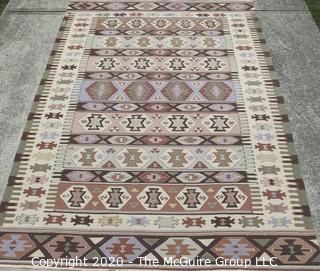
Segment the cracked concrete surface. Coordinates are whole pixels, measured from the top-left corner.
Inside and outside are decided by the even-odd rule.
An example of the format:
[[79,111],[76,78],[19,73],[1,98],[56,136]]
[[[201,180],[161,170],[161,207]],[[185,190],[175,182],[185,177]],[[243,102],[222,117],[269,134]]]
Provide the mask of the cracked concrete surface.
[[[280,80],[293,132],[301,169],[305,182],[315,227],[320,237],[320,141],[319,137],[320,123],[320,61],[320,52],[319,48],[320,40],[320,34],[303,0],[256,0],[257,16],[260,20],[267,43],[272,53],[274,66]],[[0,72],[1,76],[0,85],[0,181],[0,194],[2,194],[7,180],[33,98],[43,73],[63,16],[63,11],[69,1],[63,0],[11,0],[4,16],[0,18]]]

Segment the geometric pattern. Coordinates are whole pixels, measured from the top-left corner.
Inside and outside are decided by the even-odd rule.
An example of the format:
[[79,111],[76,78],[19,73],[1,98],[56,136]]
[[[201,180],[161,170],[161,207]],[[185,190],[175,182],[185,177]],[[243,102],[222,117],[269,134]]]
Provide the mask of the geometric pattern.
[[224,57],[214,57],[210,58],[206,57],[197,57],[200,59],[195,62],[193,57],[134,57],[136,58],[128,57],[101,57],[91,56],[88,61],[88,66],[87,68],[88,72],[95,72],[99,71],[108,72],[108,71],[113,72],[127,71],[134,72],[144,71],[147,72],[155,72],[160,70],[164,72],[183,72],[192,69],[198,70],[199,72],[224,71],[230,71],[228,60]]
[[[32,255],[40,255],[40,252],[47,256],[46,259],[61,259],[66,257],[83,259],[87,258],[89,263],[96,257],[118,257],[123,259],[124,263],[130,263],[134,266],[139,266],[139,257],[143,257],[147,260],[154,258],[158,260],[162,266],[165,260],[171,259],[180,259],[185,257],[191,260],[197,258],[202,259],[206,259],[213,265],[216,257],[222,257],[226,259],[238,260],[251,259],[253,265],[263,264],[263,257],[267,258],[275,257],[275,264],[282,266],[298,266],[300,270],[305,265],[318,265],[319,261],[313,259],[318,256],[317,248],[314,243],[315,236],[309,235],[298,237],[286,234],[282,237],[272,234],[262,236],[258,235],[250,235],[246,236],[239,234],[234,234],[231,236],[225,237],[218,235],[210,235],[202,238],[198,237],[183,235],[179,237],[138,235],[91,235],[85,234],[81,235],[69,234],[63,234],[41,233],[31,232],[33,233],[21,234],[18,237],[12,233],[8,233],[0,237],[0,249],[3,255],[8,259],[18,259],[22,258],[27,261],[31,261]],[[14,240],[20,240],[14,246]],[[293,245],[294,249],[289,248]]]
[[108,99],[109,101],[120,102],[123,100],[128,100],[134,102],[143,102],[147,101],[158,102],[185,102],[192,101],[196,103],[210,101],[215,103],[228,101],[229,102],[235,102],[235,97],[234,86],[232,85],[232,81],[212,82],[208,81],[179,81],[167,82],[157,81],[137,82],[108,80],[104,81],[84,80],[81,88],[80,97],[80,101],[104,101]]
[[118,236],[120,237],[113,237],[106,242],[100,246],[100,249],[104,255],[108,257],[121,258],[126,262],[130,262],[134,260],[139,256],[146,251],[146,249],[136,238],[123,236],[124,237]]
[[155,133],[162,135],[164,134],[193,135],[224,134],[240,135],[239,119],[237,113],[217,114],[203,113],[200,117],[197,113],[169,114],[160,112],[156,115],[150,112],[142,114],[140,113],[116,113],[96,113],[78,112],[75,116],[72,132],[78,134],[86,132],[86,133],[101,134],[113,134],[116,132],[130,135],[133,134],[141,134],[146,135]]
[[[123,269],[150,270],[145,261],[157,261],[160,269],[166,268],[166,262],[172,260],[206,261],[215,266],[217,258],[235,261],[251,260],[252,268],[263,265],[264,260],[272,258],[281,270],[315,270],[320,264],[319,248],[313,229],[302,178],[300,174],[280,88],[258,23],[253,12],[254,4],[252,0],[178,1],[142,1],[80,0],[70,4],[63,21],[24,131],[0,210],[0,264],[31,267],[31,259],[87,259],[90,269],[96,260],[116,258],[123,263]],[[225,269],[236,269],[230,263]]]
[[163,103],[159,103],[159,101],[156,103],[146,103],[148,104],[140,103],[125,103],[127,104],[119,103],[89,102],[77,103],[77,110],[88,111],[100,111],[107,112],[111,111],[118,112],[116,111],[135,112],[147,112],[151,111],[162,112],[197,112],[201,111],[206,112],[217,112],[217,114],[223,112],[232,112],[236,110],[237,106],[235,103],[200,103],[202,104],[178,103],[171,104]]
[[201,170],[219,170],[223,169],[228,170],[242,170],[246,167],[243,155],[243,148],[240,146],[224,147],[220,146],[210,147],[190,147],[186,149],[182,147],[148,146],[132,147],[116,146],[112,147],[107,145],[99,146],[94,145],[89,147],[78,145],[69,145],[66,155],[64,166],[67,168],[100,169],[133,169],[137,170],[141,169],[164,170],[181,170],[185,168]]
[[[165,55],[167,54],[171,55],[170,51],[163,51],[162,48],[165,46],[170,46],[169,50],[175,50],[176,52],[173,56],[180,55],[182,50],[184,55],[187,49],[192,50],[197,46],[202,51],[199,55],[208,56],[213,55],[226,56],[227,52],[224,50],[226,42],[224,36],[221,36],[222,30],[200,30],[188,32],[182,31],[175,33],[180,37],[164,36],[163,30],[154,32],[155,31],[149,31],[139,30],[137,34],[154,34],[149,36],[139,36],[137,37],[129,35],[133,31],[129,32],[124,32],[124,36],[117,36],[105,37],[104,32],[98,34],[103,34],[95,37],[93,40],[94,55],[100,55],[106,52],[109,54],[114,55],[113,51],[101,51],[106,45],[111,47],[116,45],[118,50],[124,54],[126,54],[124,50],[130,46],[139,47],[139,53],[136,51],[133,52],[138,55],[148,52],[155,48],[161,50],[161,51],[157,50],[155,54]],[[198,34],[197,36],[191,37],[185,34]],[[113,30],[112,29],[111,34],[116,34],[120,32]],[[211,51],[213,46],[214,46],[215,51]],[[197,50],[195,54],[199,54]],[[177,68],[177,64],[173,66]],[[110,33],[110,30],[105,33]],[[167,64],[170,66],[171,62]],[[166,34],[169,31],[165,31]],[[168,34],[172,34],[170,31]],[[186,54],[190,56],[190,53]],[[104,79],[108,79],[105,76]],[[186,77],[187,82],[189,81]]]
[[124,187],[120,185],[96,184],[85,185],[80,183],[59,183],[58,190],[59,197],[56,198],[55,207],[60,210],[88,211],[93,209],[97,212],[110,213],[135,212],[136,213],[148,213],[148,211],[166,213],[181,213],[187,212],[205,213],[209,212],[214,213],[221,211],[228,212],[236,211],[245,213],[253,209],[249,200],[250,196],[249,185],[247,184],[228,185],[222,184],[206,184],[194,186],[195,185],[184,185],[184,186],[168,184],[157,185],[137,184],[129,184]]
[[84,5],[78,2],[71,3],[69,6],[69,10],[111,10],[109,11],[128,10],[151,11],[151,10],[170,11],[225,11],[229,10],[234,11],[241,11],[250,10],[254,8],[254,7],[251,1],[243,1],[240,3],[235,4],[229,1],[231,3],[223,3],[223,0],[219,3],[204,3],[200,2],[192,3],[183,3],[179,5],[172,3],[163,3],[151,2],[145,3],[141,2],[117,3],[106,3],[102,2],[95,2],[88,4]]
[[142,145],[146,144],[151,145],[165,144],[170,145],[229,145],[241,145],[241,135],[237,136],[231,136],[225,135],[215,136],[211,135],[203,136],[183,136],[161,135],[134,135],[118,136],[98,134],[73,134],[71,137],[69,142],[73,144],[101,144],[138,145]]
[[118,171],[96,170],[65,170],[60,177],[62,181],[71,182],[94,182],[121,183],[125,182],[130,183],[191,183],[238,183],[247,182],[249,177],[245,171],[237,171],[233,172],[227,171],[212,171],[196,172],[188,171],[190,172],[165,171],[146,171],[148,172],[140,171],[132,171],[128,172]]

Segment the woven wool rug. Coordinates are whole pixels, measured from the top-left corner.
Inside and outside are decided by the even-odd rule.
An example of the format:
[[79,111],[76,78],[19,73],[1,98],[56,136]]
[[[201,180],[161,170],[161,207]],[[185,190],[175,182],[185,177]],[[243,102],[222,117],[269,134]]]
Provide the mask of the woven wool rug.
[[106,261],[113,264],[110,268],[157,269],[175,269],[170,263],[189,260],[189,266],[183,268],[244,270],[244,260],[252,265],[247,268],[265,268],[273,270],[319,270],[320,260],[316,236],[312,228],[303,182],[301,178],[280,90],[257,20],[253,12],[254,4],[250,0],[178,1],[144,1],[91,1],[71,3],[64,19],[25,129],[1,207],[0,262],[6,266],[37,265],[47,259],[87,259],[87,268],[107,268]]

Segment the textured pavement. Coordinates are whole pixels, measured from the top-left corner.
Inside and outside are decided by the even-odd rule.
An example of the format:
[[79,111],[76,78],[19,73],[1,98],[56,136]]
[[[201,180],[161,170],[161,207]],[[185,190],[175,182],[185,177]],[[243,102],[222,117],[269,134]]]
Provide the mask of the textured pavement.
[[[256,13],[262,25],[265,37],[273,57],[273,63],[280,80],[293,132],[301,169],[305,182],[315,227],[320,237],[320,140],[319,136],[320,126],[320,52],[319,48],[320,40],[320,33],[312,19],[303,0],[256,0]],[[0,19],[0,139],[0,196],[3,192],[26,120],[31,107],[32,101],[40,81],[61,22],[68,0],[11,0],[4,15]]]

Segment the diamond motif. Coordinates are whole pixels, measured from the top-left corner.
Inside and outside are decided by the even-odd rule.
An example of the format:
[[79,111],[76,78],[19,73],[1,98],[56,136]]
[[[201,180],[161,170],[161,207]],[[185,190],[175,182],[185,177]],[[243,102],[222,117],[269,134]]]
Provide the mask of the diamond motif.
[[250,259],[255,256],[258,251],[257,247],[253,245],[250,241],[243,237],[226,237],[224,238],[223,238],[217,243],[212,247],[212,250],[218,257],[222,257],[226,259],[240,260],[243,259]]
[[183,145],[198,145],[200,144],[205,140],[200,137],[190,136],[186,136],[188,137],[179,137],[179,139],[175,140]]
[[125,188],[121,186],[109,186],[104,192],[99,195],[99,199],[107,209],[118,209],[118,210],[122,209],[125,204],[131,199],[131,196]]
[[134,140],[135,142],[135,138],[130,136],[114,136],[108,139],[108,141],[112,144],[117,144],[122,145],[122,144],[124,145],[132,143]]
[[140,70],[148,70],[148,68],[149,68],[153,65],[153,61],[152,63],[149,59],[144,58],[140,57],[142,58],[136,58],[138,59],[134,60],[134,64],[133,67]]
[[0,258],[18,259],[22,258],[25,254],[34,248],[35,248],[35,244],[34,243],[27,234],[16,234],[6,233],[0,237]]
[[84,238],[79,235],[75,236],[76,235],[59,235],[54,238],[44,245],[44,247],[52,257],[56,259],[65,258],[71,258],[75,259],[76,257],[79,258],[87,252],[91,247],[86,241]]
[[185,3],[181,3],[175,2],[177,3],[171,3],[166,5],[166,8],[170,10],[176,11],[180,11],[187,10],[189,7],[189,5]]
[[116,66],[116,65],[120,64],[113,58],[109,57],[104,57],[106,58],[103,58],[97,61],[95,64],[98,68],[101,68],[103,70],[113,70]]
[[275,257],[284,264],[303,264],[307,263],[312,256],[317,252],[316,248],[309,244],[301,238],[297,237],[279,237],[267,250],[272,253]]
[[[87,110],[90,111],[102,111],[106,109],[107,107],[106,105],[99,103],[87,103],[82,106],[82,107]],[[106,98],[104,99],[109,99],[107,98]]]
[[144,188],[142,192],[137,196],[138,201],[139,200],[146,210],[161,210],[169,200],[171,198],[170,197],[165,191],[162,187],[156,186],[149,186],[145,188]]
[[174,132],[187,132],[191,128],[194,123],[188,116],[181,114],[183,115],[172,115],[163,120],[162,123],[169,131]]
[[143,28],[146,24],[146,22],[140,18],[136,18],[129,20],[127,23],[127,25],[131,28]]
[[159,19],[152,21],[151,25],[152,24],[155,28],[160,29],[164,29],[170,26],[171,25],[170,21],[169,21],[165,19]]
[[139,114],[134,114],[136,115],[131,115],[127,117],[119,123],[125,128],[125,129],[131,132],[142,132],[146,130],[152,123],[149,118],[148,119],[145,115]]
[[161,257],[169,259],[169,258],[176,259],[180,259],[184,257],[191,260],[195,258],[201,251],[202,250],[194,241],[189,238],[180,238],[176,237],[178,238],[169,238],[163,243],[155,249],[156,251]]
[[128,6],[128,5],[124,3],[120,3],[114,2],[116,3],[109,3],[104,5],[105,9],[108,10],[125,10]]
[[133,237],[121,236],[116,236],[118,237],[113,237],[111,238],[101,246],[100,245],[100,249],[107,258],[122,258],[126,263],[134,261],[135,259],[147,250],[137,239]]
[[185,69],[186,67],[186,62],[183,60],[179,58],[175,58],[171,60],[166,64],[170,67],[168,68],[170,68],[175,71],[181,71]]
[[144,166],[150,159],[150,158],[146,152],[141,148],[142,149],[129,149],[123,150],[120,152],[119,153],[117,160],[120,165],[126,167],[132,168],[136,168]]
[[124,91],[129,98],[133,101],[145,101],[149,99],[155,92],[151,85],[145,82],[134,82],[130,84]]
[[199,111],[201,110],[201,106],[196,104],[181,104],[177,106],[178,109],[182,111]]
[[173,168],[185,168],[191,165],[191,164],[195,159],[194,155],[188,150],[186,149],[171,149],[164,151],[163,155],[160,156],[160,160],[164,162],[166,164]]
[[126,172],[110,172],[104,175],[103,174],[103,179],[107,182],[117,182],[122,183],[127,181],[131,179],[132,177],[131,175]]
[[183,101],[187,99],[192,93],[192,91],[188,85],[184,83],[178,82],[180,83],[173,82],[171,82],[167,84],[165,88],[161,91],[164,96],[170,101]]
[[161,183],[165,182],[170,179],[170,175],[164,172],[145,172],[139,175],[140,179],[147,183]]
[[[98,148],[80,148],[70,155],[70,157],[78,166],[82,167],[86,167],[97,166],[104,158],[104,153]],[[70,147],[70,151],[74,148]]]
[[88,114],[79,120],[79,121],[81,125],[85,130],[92,131],[101,131],[105,129],[111,123],[109,119],[105,117],[105,115],[97,113],[90,113],[92,114]]
[[208,69],[210,71],[217,71],[222,68],[222,62],[217,58],[207,58],[207,59],[203,61],[204,65],[204,67]]
[[95,176],[95,175],[89,172],[85,171],[73,171],[68,173],[67,172],[66,176],[70,181],[75,182],[88,182],[92,180]]
[[201,25],[207,29],[215,29],[221,25],[222,24],[218,21],[213,19],[207,19],[209,20],[205,20],[200,23]]
[[201,94],[210,101],[219,100],[223,101],[226,100],[233,91],[226,83],[220,82],[213,82],[215,83],[209,82],[203,87],[202,88],[200,91]]
[[203,205],[207,201],[208,197],[200,188],[196,187],[189,187],[181,190],[179,194],[177,195],[176,199],[185,210],[200,210]]
[[93,198],[92,195],[86,186],[82,186],[76,185],[78,186],[72,186],[67,189],[69,190],[64,191],[60,196],[65,203],[69,208],[77,209],[81,209],[85,207],[90,201]]
[[243,11],[248,10],[252,7],[251,6],[245,3],[230,3],[226,5],[226,8],[230,9],[228,10]]
[[201,3],[197,5],[196,4],[197,9],[205,11],[210,11],[208,10],[212,11],[218,9],[220,6],[216,4],[212,3]]
[[179,20],[176,24],[176,26],[180,27],[178,28],[187,29],[192,29],[195,25],[195,24],[192,20],[188,19],[183,19]]
[[88,94],[92,99],[93,100],[106,100],[110,98],[117,90],[116,89],[112,83],[107,81],[95,81],[85,89]]
[[[224,148],[226,149],[220,148],[215,148],[210,150],[209,150],[205,156],[205,160],[211,164],[212,166],[220,168],[230,168],[234,166],[238,163],[239,163],[238,167],[242,167],[242,162],[241,149],[229,148]],[[240,162],[241,160],[241,164],[240,166]]]
[[244,179],[244,176],[236,172],[218,172],[214,177],[219,181],[223,183],[224,182],[238,182]]
[[117,19],[107,19],[107,20],[101,23],[101,24],[107,28],[111,28],[115,29],[122,25],[122,24],[121,20]]
[[215,115],[210,115],[203,120],[202,123],[205,126],[210,130],[213,132],[218,133],[226,133],[230,131],[231,129],[235,127],[236,123],[236,121],[231,118],[231,117],[227,115],[213,114]]
[[226,186],[228,187],[223,187],[219,189],[219,190],[215,195],[215,199],[226,209],[238,209],[240,208],[244,205],[248,198],[249,197],[238,188],[239,187],[233,186]]
[[235,137],[231,136],[217,136],[212,139],[212,142],[216,143],[218,145],[232,145],[240,141],[239,140],[239,139]]
[[199,183],[205,179],[206,179],[206,176],[200,173],[180,173],[177,177],[177,179],[184,183]]
[[170,139],[168,137],[164,136],[147,136],[142,139],[142,141],[143,143],[153,145],[164,145],[170,142]]
[[158,6],[157,4],[153,3],[140,3],[133,6],[138,10],[144,10],[148,11],[149,10],[153,10],[157,8]]

